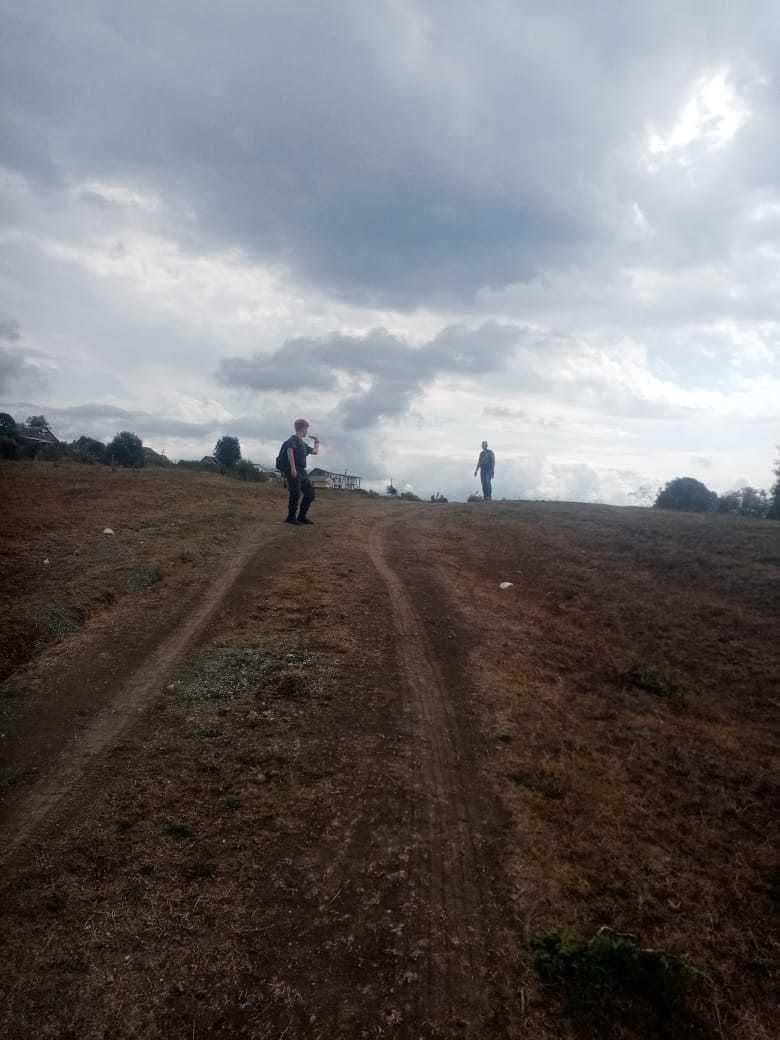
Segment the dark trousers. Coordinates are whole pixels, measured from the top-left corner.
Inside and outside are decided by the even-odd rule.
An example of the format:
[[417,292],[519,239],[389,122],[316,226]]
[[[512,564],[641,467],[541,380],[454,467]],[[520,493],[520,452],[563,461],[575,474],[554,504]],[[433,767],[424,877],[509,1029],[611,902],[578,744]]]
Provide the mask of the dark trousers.
[[484,499],[489,500],[492,498],[492,474],[489,469],[483,468],[480,471],[481,481]]
[[[288,517],[292,519],[297,518],[305,518],[309,508],[315,497],[315,490],[308,477],[305,473],[299,473],[295,479],[288,475],[287,482],[289,492]],[[300,512],[297,511],[300,498]]]

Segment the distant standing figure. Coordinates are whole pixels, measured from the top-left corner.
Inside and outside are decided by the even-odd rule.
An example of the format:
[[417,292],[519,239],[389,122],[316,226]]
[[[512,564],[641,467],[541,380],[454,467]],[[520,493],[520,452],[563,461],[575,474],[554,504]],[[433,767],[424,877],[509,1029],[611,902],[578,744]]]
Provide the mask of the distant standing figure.
[[482,449],[479,456],[475,470],[474,476],[480,475],[484,500],[492,500],[492,481],[494,476],[495,466],[495,456],[493,451],[488,448],[488,441],[483,441],[481,445]]
[[295,525],[310,525],[314,522],[309,520],[307,515],[311,504],[315,497],[315,490],[306,472],[307,455],[319,453],[319,439],[315,436],[313,448],[303,440],[308,433],[309,423],[303,419],[297,419],[294,424],[295,433],[282,444],[279,456],[279,467],[286,477],[289,491],[288,514],[285,522]]

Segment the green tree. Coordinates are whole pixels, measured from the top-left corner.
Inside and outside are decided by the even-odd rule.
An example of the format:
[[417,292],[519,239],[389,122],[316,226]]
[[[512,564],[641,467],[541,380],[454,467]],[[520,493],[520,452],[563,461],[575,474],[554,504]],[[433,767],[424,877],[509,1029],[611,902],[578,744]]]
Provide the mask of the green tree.
[[735,515],[739,514],[740,504],[739,494],[735,491],[730,491],[718,496],[717,508],[717,512],[731,515]]
[[387,488],[387,495],[392,496],[397,496],[398,492],[391,482]]
[[25,425],[32,430],[44,432],[50,432],[50,426],[48,421],[44,415],[35,415],[27,418]]
[[757,489],[750,486],[746,486],[739,489],[738,493],[740,500],[739,514],[743,516],[747,516],[755,518],[765,518],[768,507],[768,497],[766,491],[762,489]]
[[745,486],[718,496],[717,508],[718,512],[755,518],[765,518],[769,507],[769,498],[766,491],[762,489],[756,489],[750,486]]
[[767,518],[780,520],[780,455],[775,463],[774,474],[777,479],[770,491],[769,502],[767,514]]
[[14,418],[8,413],[0,412],[0,436],[13,439],[16,432],[16,424]]
[[713,511],[717,508],[718,496],[698,480],[688,477],[680,477],[670,481],[659,492],[654,504],[655,508],[695,512],[708,512]]
[[238,437],[228,436],[223,436],[218,441],[215,447],[214,455],[220,465],[228,468],[237,464],[241,459],[241,451]]
[[107,462],[107,449],[105,444],[97,440],[83,435],[76,440],[72,442],[71,447],[78,457],[88,461],[103,462]]
[[142,441],[135,433],[124,431],[115,436],[108,448],[108,458],[116,465],[133,468],[139,468],[144,466],[144,457]]

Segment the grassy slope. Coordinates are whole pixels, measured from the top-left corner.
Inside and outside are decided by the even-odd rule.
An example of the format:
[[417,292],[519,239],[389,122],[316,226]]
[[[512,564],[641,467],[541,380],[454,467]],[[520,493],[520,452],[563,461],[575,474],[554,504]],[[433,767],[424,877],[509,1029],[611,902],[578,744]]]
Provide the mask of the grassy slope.
[[[706,972],[714,984],[728,1034],[737,1040],[772,1037],[775,953],[771,931],[776,747],[771,726],[778,703],[777,619],[780,524],[561,504],[478,505],[424,508],[396,543],[396,565],[412,587],[437,579],[443,598],[430,626],[438,634],[445,618],[462,647],[474,723],[486,738],[481,770],[509,818],[504,855],[522,982],[530,995],[536,986],[528,939],[564,927],[587,936],[604,923],[666,949]],[[130,937],[144,928],[127,910],[152,884],[126,872],[137,860],[161,879],[189,840],[169,829],[196,825],[189,803],[198,798],[209,844],[230,840],[251,866],[256,854],[258,803],[271,827],[305,833],[318,798],[329,804],[344,773],[329,772],[322,711],[335,692],[328,660],[340,668],[335,706],[350,688],[349,673],[371,649],[371,606],[379,590],[357,549],[350,560],[350,525],[365,514],[399,516],[406,506],[323,495],[317,509],[340,529],[313,556],[288,561],[228,614],[214,652],[281,654],[279,662],[263,656],[260,669],[277,668],[266,708],[255,714],[252,693],[219,692],[234,682],[229,669],[204,681],[196,661],[195,681],[182,674],[183,701],[162,711],[142,757],[129,752],[126,769],[145,769],[96,822],[101,862],[85,851],[84,876],[58,877],[56,867],[18,882],[20,892],[44,891],[52,906],[18,897],[20,935],[33,925],[79,955],[79,918],[121,906]],[[31,466],[2,467],[12,538],[3,545],[4,576],[4,625],[32,616],[46,604],[93,614],[126,612],[135,599],[150,605],[149,590],[128,591],[140,570],[157,564],[161,589],[183,587],[200,567],[209,567],[253,520],[275,516],[283,505],[279,492],[196,474],[114,474],[98,468]],[[561,1036],[569,1014],[553,992],[528,1008],[527,1036]],[[121,963],[123,926],[115,922],[112,942],[96,938],[91,958]],[[613,1033],[583,1017],[572,1036],[643,1036],[642,1027],[624,1023]],[[295,628],[307,604],[307,642],[318,658],[299,674]],[[170,898],[188,914],[209,899],[190,893],[175,867]],[[324,778],[289,781],[290,761],[319,764]],[[251,748],[256,725],[278,750],[258,764]],[[181,799],[158,771],[164,761],[169,772],[182,759]],[[306,672],[325,685],[311,700],[295,692]],[[194,762],[219,770],[219,781],[187,779]],[[245,792],[256,770],[285,784]],[[288,750],[303,738],[307,752],[290,760]],[[353,724],[349,712],[334,727],[337,735]],[[112,838],[106,827],[118,818],[123,837]],[[380,632],[373,666],[383,673]],[[55,984],[68,991],[68,962]],[[364,695],[357,689],[348,712],[358,711]],[[89,975],[103,1000],[106,983]],[[104,525],[118,531],[108,549]],[[207,868],[196,855],[186,870]],[[155,828],[169,828],[161,846]]]
[[[777,622],[780,615],[780,526],[772,523],[581,505],[528,503],[476,509],[460,506],[420,525],[415,552],[428,545],[470,642],[476,706],[496,748],[487,769],[513,820],[514,846],[507,855],[517,912],[529,936],[563,928],[590,937],[602,924],[639,935],[644,944],[665,948],[706,972],[723,1000],[731,1004],[730,1025],[740,1037],[770,1037],[778,949],[770,922],[775,919],[777,848],[777,714],[780,686]],[[513,589],[499,591],[501,580],[513,581]]]
[[[53,642],[79,629],[85,621],[161,580],[182,581],[231,546],[252,521],[280,509],[280,490],[262,485],[248,485],[209,474],[163,470],[113,471],[105,467],[70,464],[0,462],[0,491],[3,501],[3,538],[0,547],[0,630],[4,634],[0,654],[0,681]],[[114,536],[102,534],[106,527],[115,531]]]

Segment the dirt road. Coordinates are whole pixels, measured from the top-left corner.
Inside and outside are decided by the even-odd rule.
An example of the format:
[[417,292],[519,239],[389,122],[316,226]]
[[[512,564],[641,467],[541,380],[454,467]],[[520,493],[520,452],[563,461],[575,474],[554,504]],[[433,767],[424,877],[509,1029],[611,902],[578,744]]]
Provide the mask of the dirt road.
[[[497,835],[497,808],[482,791],[476,766],[478,736],[466,725],[458,699],[463,680],[448,688],[451,662],[442,661],[440,640],[431,634],[430,608],[440,609],[442,591],[431,586],[412,600],[389,548],[406,537],[413,511],[399,519],[366,509],[353,517],[349,533],[321,513],[318,529],[293,531],[271,527],[252,534],[202,598],[116,691],[90,724],[8,809],[4,846],[5,865],[13,889],[35,885],[42,856],[48,886],[60,893],[73,854],[88,854],[101,831],[101,867],[112,917],[122,904],[129,937],[144,906],[129,911],[123,850],[105,832],[129,811],[128,796],[155,766],[133,752],[117,761],[116,748],[139,749],[161,739],[180,742],[183,772],[164,785],[186,787],[212,731],[201,723],[189,741],[160,711],[169,688],[203,689],[199,677],[184,679],[194,657],[233,648],[263,657],[260,672],[273,674],[275,704],[294,714],[274,721],[261,742],[280,748],[285,802],[270,831],[264,830],[268,806],[245,805],[252,827],[216,870],[222,872],[245,852],[261,854],[267,881],[261,902],[272,903],[276,886],[290,892],[291,881],[278,879],[280,867],[298,876],[297,899],[281,921],[239,887],[229,916],[253,922],[252,932],[274,937],[252,971],[256,992],[243,995],[229,1013],[222,1010],[234,986],[233,971],[218,978],[214,948],[224,946],[219,912],[197,931],[212,961],[206,1006],[192,1018],[201,1035],[354,1036],[388,1030],[394,1035],[485,1035],[502,1035],[506,965],[499,965],[496,864],[490,848]],[[115,1035],[159,1035],[179,1021],[175,979],[161,975],[154,998],[136,989],[148,958],[171,955],[180,938],[156,929],[152,948],[133,946],[137,973],[120,1008],[133,1002],[132,1029],[112,1002],[108,981],[124,974],[99,943],[79,961],[78,987],[65,986],[81,1035],[102,1035],[110,1022]],[[10,1035],[24,1035],[20,1025],[42,1015],[60,1022],[55,1000],[69,969],[42,969],[41,949],[27,939],[34,990],[17,990],[6,1023]],[[55,927],[62,925],[73,900],[54,894],[36,922],[44,950],[51,943],[51,904],[58,907]],[[201,806],[183,803],[166,790],[165,816],[188,814],[182,832],[197,841]],[[338,697],[325,706],[311,691],[325,676],[334,652],[346,660],[337,673]],[[327,576],[344,562],[361,580],[334,589]],[[229,664],[210,671],[212,683],[233,682]],[[100,657],[79,662],[80,679],[100,668]],[[174,1006],[158,1019],[155,1011],[165,995]],[[304,655],[300,666],[289,668],[290,647]],[[447,650],[454,654],[454,621],[446,629]],[[294,745],[295,777],[289,776],[290,742]],[[343,617],[343,632],[334,633],[333,616]],[[84,909],[84,889],[74,901]]]
[[[160,586],[94,620],[1,688],[6,720],[20,719],[5,767],[0,998],[0,1030],[8,1038],[79,1037],[435,1038],[710,1037],[719,1022],[733,1040],[769,1040],[774,1014],[763,985],[771,976],[771,949],[760,928],[771,912],[771,743],[760,686],[773,672],[763,627],[775,593],[770,530],[724,527],[717,553],[745,551],[745,584],[728,631],[751,661],[751,682],[735,697],[739,676],[702,619],[728,609],[735,590],[733,569],[695,596],[671,592],[652,609],[647,594],[667,562],[680,570],[685,531],[641,514],[611,512],[547,516],[538,509],[475,512],[334,495],[320,497],[313,529],[284,528],[269,505],[238,546],[185,588]],[[564,928],[590,936],[603,924],[689,960],[706,980],[671,1016],[645,995],[620,991],[615,1003],[574,1006],[537,976],[531,939]],[[653,632],[664,648],[664,670],[648,654]],[[700,560],[701,530],[689,534]],[[704,631],[713,642],[696,657]]]
[[[55,815],[60,828],[71,812],[79,812],[92,801],[91,764],[106,753],[153,703],[169,674],[203,635],[209,622],[254,555],[269,552],[278,533],[268,528],[260,535],[254,530],[245,536],[214,581],[205,586],[200,597],[178,612],[171,631],[162,634],[151,628],[145,657],[125,681],[116,681],[114,661],[104,659],[110,670],[108,680],[112,686],[105,703],[72,740],[68,739],[73,727],[73,719],[68,714],[47,712],[45,722],[28,713],[25,727],[17,727],[11,760],[4,764],[16,774],[32,770],[39,774],[33,788],[5,795],[3,807],[4,842],[0,852],[0,864],[14,854],[35,831]],[[78,658],[74,666],[80,679],[95,663],[85,666]],[[65,747],[58,756],[47,756],[48,748],[65,743]],[[84,710],[82,685],[82,704],[74,706],[77,713]]]

